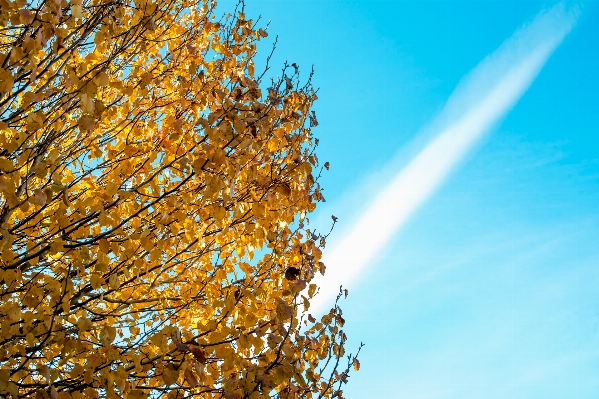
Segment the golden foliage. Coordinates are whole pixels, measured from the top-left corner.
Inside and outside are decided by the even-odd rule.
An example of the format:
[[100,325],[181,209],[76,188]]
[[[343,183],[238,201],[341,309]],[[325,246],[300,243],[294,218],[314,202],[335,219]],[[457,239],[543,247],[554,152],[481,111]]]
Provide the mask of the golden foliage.
[[214,18],[215,2],[188,0],[149,1],[145,0],[0,0],[0,395],[57,399],[80,398],[258,398],[341,397],[340,387],[351,367],[360,365],[349,356],[346,372],[337,371],[344,349],[343,319],[337,305],[318,322],[307,313],[310,298],[318,292],[310,280],[325,267],[320,261],[324,238],[304,227],[305,217],[323,197],[312,171],[318,164],[311,128],[318,125],[311,106],[316,97],[309,81],[301,86],[297,65],[285,66],[282,77],[263,91],[263,76],[254,72],[255,43],[268,34],[244,15],[241,3],[232,15]]

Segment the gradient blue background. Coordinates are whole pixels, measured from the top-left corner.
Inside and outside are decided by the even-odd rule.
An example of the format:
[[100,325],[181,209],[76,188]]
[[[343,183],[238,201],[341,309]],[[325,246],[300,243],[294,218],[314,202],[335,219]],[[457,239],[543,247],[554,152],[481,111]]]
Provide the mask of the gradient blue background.
[[[365,341],[361,371],[353,374],[344,392],[347,398],[585,398],[599,399],[599,3],[580,3],[581,14],[577,24],[545,66],[534,83],[507,117],[477,146],[437,192],[422,206],[353,288],[344,305],[350,349]],[[322,180],[328,205],[324,211],[339,215],[341,224],[361,208],[352,202],[351,192],[366,186],[363,182],[411,144],[419,131],[440,111],[459,80],[538,12],[556,3],[533,1],[472,2],[336,1],[253,1],[247,1],[246,15],[271,20],[268,37],[259,49],[259,58],[265,59],[275,35],[280,37],[270,72],[276,75],[285,60],[298,63],[305,77],[314,63],[320,98],[314,106],[321,124],[315,131],[320,140],[319,158],[332,164]]]

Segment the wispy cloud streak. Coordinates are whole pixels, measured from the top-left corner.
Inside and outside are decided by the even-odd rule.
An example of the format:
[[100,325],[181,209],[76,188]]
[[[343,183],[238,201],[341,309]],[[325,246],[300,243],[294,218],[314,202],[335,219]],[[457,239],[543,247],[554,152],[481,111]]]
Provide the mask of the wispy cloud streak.
[[578,16],[578,9],[567,9],[561,4],[542,12],[530,23],[517,31],[493,53],[486,58],[463,79],[449,99],[444,109],[431,125],[434,132],[433,138],[375,197],[365,211],[332,247],[327,249],[324,260],[327,265],[327,274],[318,281],[321,288],[318,297],[313,301],[312,310],[319,311],[330,305],[341,284],[350,286],[408,219],[434,192],[442,183],[451,171],[486,132],[508,113],[532,83],[549,57],[572,28]]

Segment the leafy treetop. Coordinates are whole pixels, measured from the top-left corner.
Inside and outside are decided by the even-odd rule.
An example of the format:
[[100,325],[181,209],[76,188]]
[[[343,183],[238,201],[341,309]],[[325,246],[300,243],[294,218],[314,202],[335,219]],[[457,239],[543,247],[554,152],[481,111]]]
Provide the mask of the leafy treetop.
[[212,0],[147,0],[0,0],[0,395],[57,399],[104,398],[293,398],[340,397],[351,366],[359,368],[358,360],[350,355],[345,371],[338,365],[344,353],[343,317],[337,305],[318,322],[307,312],[318,287],[310,282],[316,272],[325,273],[320,254],[327,238],[305,227],[307,215],[323,197],[313,170],[318,166],[312,129],[318,123],[311,107],[316,95],[309,81],[301,85],[298,65],[286,66],[265,90],[264,75],[254,73],[255,44],[268,34],[254,21],[245,17],[241,2],[234,13],[216,19]]

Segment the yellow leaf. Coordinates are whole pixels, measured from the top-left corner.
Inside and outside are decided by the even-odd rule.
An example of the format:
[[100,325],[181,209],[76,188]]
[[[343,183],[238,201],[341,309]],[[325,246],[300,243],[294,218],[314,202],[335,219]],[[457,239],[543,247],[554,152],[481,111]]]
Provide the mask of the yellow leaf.
[[150,259],[151,261],[155,261],[160,259],[162,255],[162,251],[158,248],[154,248],[150,253]]
[[105,36],[103,32],[101,31],[100,31],[96,33],[94,39],[94,43],[97,45],[102,45],[104,44]]
[[6,93],[10,92],[14,84],[14,79],[10,71],[0,68],[0,93]]
[[117,274],[112,274],[109,279],[109,286],[113,289],[115,290],[119,288],[120,286],[119,280]]
[[109,85],[109,79],[108,75],[104,72],[100,72],[94,79],[94,81],[96,84],[96,85],[100,87],[107,86]]
[[84,373],[85,369],[81,365],[77,363],[70,372],[69,375],[70,373],[71,378],[76,378]]
[[100,239],[98,242],[99,247],[101,252],[105,254],[108,254],[110,250],[110,245],[107,239]]
[[112,181],[107,184],[105,192],[108,196],[112,196],[111,197],[115,195],[119,187],[119,185],[115,182]]
[[50,163],[54,163],[58,158],[60,154],[60,152],[57,148],[51,150],[47,157],[47,159]]
[[184,373],[185,380],[186,380],[188,384],[192,387],[196,387],[198,385],[198,381],[195,375],[191,369],[186,369]]
[[248,146],[254,142],[254,140],[250,138],[247,138],[247,139],[240,143],[238,147],[240,149],[244,149],[248,147]]
[[7,270],[4,274],[4,282],[8,285],[10,286],[12,284],[16,277],[16,274],[14,270]]
[[353,358],[353,362],[352,360],[354,370],[358,371],[360,368],[360,364],[357,358]]
[[78,124],[79,128],[83,131],[88,131],[93,129],[94,127],[94,120],[92,116],[88,115],[83,115],[79,120]]
[[80,19],[83,17],[82,10],[82,6],[80,5],[73,5],[71,8],[73,17]]
[[77,326],[80,331],[87,331],[92,328],[92,324],[91,320],[85,317],[81,317],[77,322]]
[[302,296],[303,301],[304,311],[307,311],[308,310],[310,306],[310,302],[309,301],[306,297]]
[[0,157],[0,170],[5,171],[10,171],[14,169],[14,164],[9,160],[3,157]]
[[8,369],[0,369],[0,393],[5,392],[7,388],[10,377],[10,370]]
[[8,311],[7,315],[9,320],[14,321],[16,321],[20,320],[22,312],[21,311],[21,307],[17,304],[12,304]]
[[311,284],[309,285],[308,294],[310,298],[312,298],[316,292],[317,286],[316,284]]
[[173,365],[169,364],[164,369],[162,374],[162,378],[166,386],[170,386],[176,382],[179,376],[179,370],[176,370]]
[[105,284],[105,281],[100,274],[96,273],[91,274],[90,283],[93,289],[96,289],[100,287],[104,284]]

